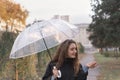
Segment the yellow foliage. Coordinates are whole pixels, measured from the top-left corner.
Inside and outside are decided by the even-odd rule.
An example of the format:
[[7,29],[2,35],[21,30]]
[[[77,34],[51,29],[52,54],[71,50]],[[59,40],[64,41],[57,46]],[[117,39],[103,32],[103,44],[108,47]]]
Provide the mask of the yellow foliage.
[[[7,30],[8,28],[7,29],[8,26],[11,27],[11,31],[13,31],[14,28],[13,27],[20,27],[21,25],[25,25],[26,19],[28,15],[28,11],[24,9],[19,5],[21,4],[16,4],[16,3],[10,0],[0,0],[0,19],[3,20],[6,25],[7,26],[5,26]],[[19,26],[18,25],[19,23]]]

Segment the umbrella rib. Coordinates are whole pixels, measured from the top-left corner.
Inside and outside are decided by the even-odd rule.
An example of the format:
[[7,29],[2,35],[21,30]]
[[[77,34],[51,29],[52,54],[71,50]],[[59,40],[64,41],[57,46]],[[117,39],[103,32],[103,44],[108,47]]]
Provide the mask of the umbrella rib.
[[[65,32],[61,31],[62,33],[68,37],[69,37]],[[54,23],[49,22],[50,24],[55,26],[57,25],[52,24]],[[53,27],[57,29],[59,28]],[[70,29],[70,30],[74,31],[71,29]]]

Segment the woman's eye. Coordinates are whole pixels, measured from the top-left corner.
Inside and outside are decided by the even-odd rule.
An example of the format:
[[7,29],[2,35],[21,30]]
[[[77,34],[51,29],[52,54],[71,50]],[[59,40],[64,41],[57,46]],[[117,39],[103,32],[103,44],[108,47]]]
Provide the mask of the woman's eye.
[[74,48],[71,48],[71,50],[74,50]]
[[71,48],[72,52],[74,50],[78,50],[75,48]]

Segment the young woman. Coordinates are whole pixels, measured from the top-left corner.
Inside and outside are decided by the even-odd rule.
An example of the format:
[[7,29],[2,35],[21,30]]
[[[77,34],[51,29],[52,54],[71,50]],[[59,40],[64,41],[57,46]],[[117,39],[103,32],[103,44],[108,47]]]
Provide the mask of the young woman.
[[43,80],[86,80],[88,74],[88,70],[86,70],[90,67],[95,67],[96,63],[97,62],[93,62],[86,65],[86,67],[83,67],[87,69],[83,70],[83,69],[78,58],[78,50],[77,45],[75,41],[71,40],[67,39],[69,40],[66,40],[62,43],[61,44],[58,49],[55,56],[51,62],[49,63],[45,73],[42,79]]

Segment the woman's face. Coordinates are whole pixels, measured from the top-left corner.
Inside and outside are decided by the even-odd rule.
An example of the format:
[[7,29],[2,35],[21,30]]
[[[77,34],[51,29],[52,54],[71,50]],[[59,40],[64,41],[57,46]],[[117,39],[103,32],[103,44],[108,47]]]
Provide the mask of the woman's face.
[[68,49],[68,58],[75,58],[77,53],[77,47],[75,43],[71,43]]

